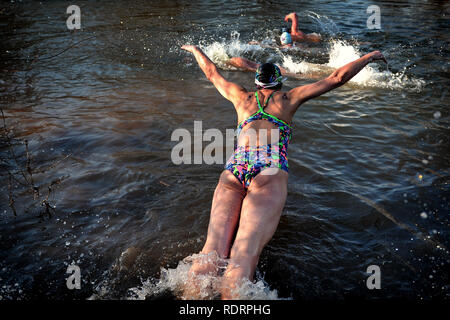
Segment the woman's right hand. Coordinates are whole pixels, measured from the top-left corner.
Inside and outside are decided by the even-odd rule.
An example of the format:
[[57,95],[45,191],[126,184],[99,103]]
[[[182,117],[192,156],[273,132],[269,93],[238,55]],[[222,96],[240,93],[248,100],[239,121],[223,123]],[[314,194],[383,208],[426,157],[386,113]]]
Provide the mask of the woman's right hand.
[[384,61],[387,65],[387,61],[386,59],[380,51],[372,51],[374,52],[369,53],[371,61],[371,62],[373,61],[380,60]]

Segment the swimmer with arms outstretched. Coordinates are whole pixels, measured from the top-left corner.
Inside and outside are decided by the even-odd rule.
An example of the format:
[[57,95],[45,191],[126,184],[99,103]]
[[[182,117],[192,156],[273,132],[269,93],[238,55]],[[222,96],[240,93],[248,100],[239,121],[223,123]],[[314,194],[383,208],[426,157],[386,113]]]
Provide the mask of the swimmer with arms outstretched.
[[[261,252],[273,236],[277,228],[287,195],[288,169],[288,159],[287,148],[292,136],[292,120],[299,107],[307,101],[340,87],[351,79],[369,63],[385,59],[379,51],[372,52],[337,69],[327,77],[314,83],[297,87],[287,91],[282,91],[282,73],[276,65],[269,63],[263,64],[257,68],[255,77],[256,91],[248,91],[241,85],[227,80],[222,76],[214,63],[197,46],[185,45],[180,48],[193,54],[200,68],[224,98],[232,103],[237,114],[238,126],[238,139],[235,151],[226,164],[214,192],[206,241],[201,251],[202,255],[216,254],[219,259],[229,259],[221,279],[220,293],[223,300],[240,298],[236,290],[243,281],[252,281]],[[203,275],[219,275],[218,260],[211,259],[204,263],[195,260],[189,271],[190,277],[184,288],[184,299],[197,299],[200,295],[196,281]],[[272,140],[266,136],[274,130],[278,133],[276,143],[266,143]],[[250,139],[256,132],[257,140]],[[270,154],[275,154],[276,158],[271,158]]]

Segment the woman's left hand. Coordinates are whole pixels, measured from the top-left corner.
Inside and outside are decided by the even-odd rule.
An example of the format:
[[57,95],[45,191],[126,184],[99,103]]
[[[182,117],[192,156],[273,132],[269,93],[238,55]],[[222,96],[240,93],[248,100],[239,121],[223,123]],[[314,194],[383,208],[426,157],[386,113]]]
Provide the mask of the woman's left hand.
[[192,53],[196,48],[197,50],[197,46],[193,45],[184,45],[180,48],[182,49]]

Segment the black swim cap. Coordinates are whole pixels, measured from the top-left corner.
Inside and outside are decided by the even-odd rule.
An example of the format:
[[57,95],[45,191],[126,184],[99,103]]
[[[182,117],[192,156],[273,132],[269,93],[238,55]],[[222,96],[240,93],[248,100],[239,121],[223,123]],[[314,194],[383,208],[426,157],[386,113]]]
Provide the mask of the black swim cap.
[[258,67],[256,72],[255,79],[255,84],[263,88],[271,88],[282,84],[282,77],[280,69],[275,64],[269,63],[265,63]]

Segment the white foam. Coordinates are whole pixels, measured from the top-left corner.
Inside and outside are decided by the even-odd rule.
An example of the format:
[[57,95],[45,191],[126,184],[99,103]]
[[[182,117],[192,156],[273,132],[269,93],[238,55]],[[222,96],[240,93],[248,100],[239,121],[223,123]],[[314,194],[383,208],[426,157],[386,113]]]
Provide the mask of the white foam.
[[[221,274],[225,268],[227,260],[218,258],[217,255],[212,254],[206,255],[194,254],[180,261],[175,269],[167,268],[161,268],[160,278],[156,280],[154,279],[148,279],[142,282],[142,286],[129,289],[130,296],[129,299],[137,299],[142,300],[148,297],[156,296],[165,292],[169,291],[179,299],[190,300],[190,299],[203,300],[219,299],[222,282]],[[257,272],[257,281],[253,282],[245,280],[238,284],[236,288],[233,292],[235,299],[244,300],[275,300],[280,299],[276,290],[271,290],[260,274]],[[195,284],[192,283],[193,279],[189,272],[194,260],[201,260],[205,263],[214,262],[217,266],[217,270],[211,274],[199,275],[195,277]],[[194,286],[194,290],[190,290]],[[195,295],[191,294],[195,291]]]
[[[355,60],[359,59],[362,55],[357,48],[341,40],[334,40],[330,42],[328,63],[322,64],[318,64],[310,63],[304,60],[297,61],[289,52],[282,53],[282,66],[290,72],[297,74],[307,74],[311,72],[318,72],[325,75],[332,70],[339,68]],[[369,87],[375,87],[396,90],[410,90],[419,91],[423,88],[425,81],[408,76],[405,69],[397,73],[393,73],[389,70],[379,70],[387,67],[382,63],[371,63],[364,68],[349,81],[354,85]]]
[[[406,69],[398,73],[393,73],[388,70],[380,71],[380,64],[376,63],[368,65],[363,69],[354,77],[349,81],[353,83],[364,86],[376,87],[394,89],[412,89],[420,91],[425,83],[423,80],[408,77],[405,73]],[[341,40],[335,40],[331,42],[329,54],[329,59],[327,66],[335,69],[341,67],[350,62],[354,61],[362,56],[357,48]]]
[[[298,50],[269,50],[259,45],[244,43],[239,38],[239,33],[235,32],[231,35],[231,40],[227,41],[217,42],[201,46],[207,56],[222,69],[234,69],[226,63],[231,57],[252,56],[249,58],[256,61],[264,54],[266,57],[269,52],[269,58],[264,60],[276,61],[291,73],[302,74],[307,74],[310,72],[318,71],[322,73],[338,68],[363,56],[356,47],[342,40],[332,40],[328,49],[329,58],[327,63],[323,64],[315,64],[303,60],[297,61]],[[354,85],[369,87],[375,87],[396,90],[405,90],[421,91],[426,82],[406,75],[406,68],[399,72],[393,73],[382,63],[370,63],[354,77],[349,81]]]
[[282,67],[283,67],[290,72],[293,73],[307,74],[308,72],[321,70],[320,69],[320,65],[315,64],[307,62],[303,60],[299,62],[295,62],[293,57],[289,55],[283,55]]
[[239,57],[246,53],[251,52],[257,52],[263,50],[261,46],[257,44],[252,44],[244,43],[239,40],[240,36],[238,32],[233,32],[231,35],[231,41],[213,42],[212,44],[204,45],[200,46],[207,56],[216,64],[220,67],[226,69],[231,69],[232,67],[227,64],[228,60],[232,57]]

